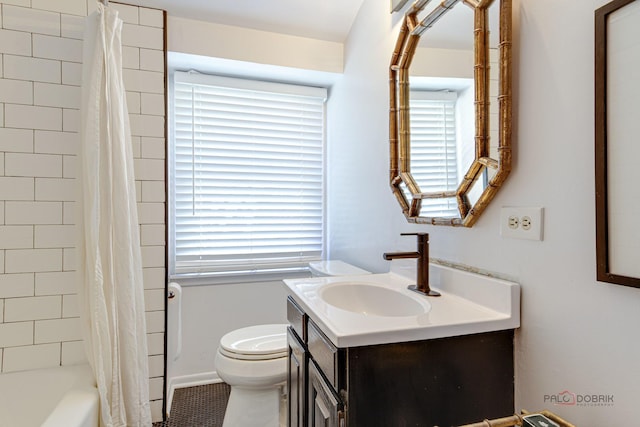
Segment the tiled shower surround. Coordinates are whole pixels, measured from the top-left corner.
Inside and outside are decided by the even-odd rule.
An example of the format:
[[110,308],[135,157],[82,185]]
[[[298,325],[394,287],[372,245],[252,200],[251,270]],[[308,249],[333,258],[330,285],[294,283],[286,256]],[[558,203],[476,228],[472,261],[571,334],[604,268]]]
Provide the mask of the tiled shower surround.
[[[79,145],[83,19],[96,9],[97,0],[0,0],[0,371],[5,372],[78,363],[85,359],[81,335],[76,294],[74,232],[76,156]],[[165,243],[165,193],[164,18],[163,11],[113,3],[123,20],[123,67],[133,141],[139,219],[143,261],[150,372],[150,394],[154,421],[161,420],[163,374]]]

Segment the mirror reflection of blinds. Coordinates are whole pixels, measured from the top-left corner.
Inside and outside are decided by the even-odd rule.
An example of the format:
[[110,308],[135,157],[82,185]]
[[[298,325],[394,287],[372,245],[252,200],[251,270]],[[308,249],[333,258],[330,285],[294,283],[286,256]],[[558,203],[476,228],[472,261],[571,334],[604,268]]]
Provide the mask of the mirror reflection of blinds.
[[320,259],[323,248],[324,195],[323,158],[326,89],[304,87],[226,78],[190,73],[176,72],[174,83],[174,146],[172,167],[174,208],[172,234],[175,257],[174,274],[246,274],[304,269],[310,260]]
[[[436,92],[428,91],[411,91],[410,102],[411,174],[423,193],[439,192],[455,190],[459,183],[456,126],[456,93],[449,91]],[[456,199],[451,198],[427,199],[422,201],[421,216],[437,216],[450,217],[459,215]]]

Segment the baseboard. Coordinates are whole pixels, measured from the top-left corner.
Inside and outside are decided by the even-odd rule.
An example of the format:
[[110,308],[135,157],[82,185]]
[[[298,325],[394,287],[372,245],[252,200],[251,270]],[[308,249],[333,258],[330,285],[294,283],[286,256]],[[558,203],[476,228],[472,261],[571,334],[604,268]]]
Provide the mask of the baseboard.
[[173,397],[175,390],[181,388],[210,384],[218,383],[222,382],[216,371],[206,372],[195,374],[174,377],[170,379],[167,389],[167,395],[166,415],[168,416],[170,413]]

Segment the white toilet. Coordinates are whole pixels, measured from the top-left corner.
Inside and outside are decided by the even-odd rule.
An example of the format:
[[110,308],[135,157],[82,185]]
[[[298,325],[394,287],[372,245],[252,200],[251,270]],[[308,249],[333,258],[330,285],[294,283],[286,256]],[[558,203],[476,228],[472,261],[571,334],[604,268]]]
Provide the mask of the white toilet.
[[336,260],[330,260],[326,261],[309,262],[309,266],[310,270],[313,276],[344,276],[355,275],[372,274],[368,271],[364,270],[342,261]]
[[287,375],[287,357],[286,324],[269,324],[241,328],[228,333],[221,338],[215,361],[216,369],[219,377],[232,387],[222,427],[280,427],[284,419],[284,411],[280,410],[283,400],[284,387]]
[[[287,374],[287,362],[288,350],[286,334],[287,324],[270,324],[246,327],[229,332],[221,338],[215,361],[218,376],[232,387],[222,427],[280,427],[286,424],[286,413],[283,399]],[[313,276],[337,276],[371,274],[367,271],[341,261],[320,261],[310,263],[309,267]]]

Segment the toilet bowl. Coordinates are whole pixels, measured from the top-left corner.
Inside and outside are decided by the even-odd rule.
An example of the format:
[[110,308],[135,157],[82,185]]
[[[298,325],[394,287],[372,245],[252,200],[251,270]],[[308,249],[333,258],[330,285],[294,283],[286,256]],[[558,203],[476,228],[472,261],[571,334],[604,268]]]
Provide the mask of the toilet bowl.
[[222,337],[216,356],[215,363],[218,376],[230,386],[231,390],[222,427],[279,427],[284,425],[284,413],[281,409],[283,402],[283,392],[287,374],[287,357],[286,324],[269,324],[241,328],[228,333]]

